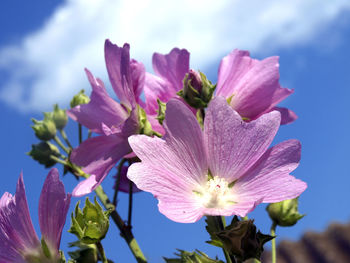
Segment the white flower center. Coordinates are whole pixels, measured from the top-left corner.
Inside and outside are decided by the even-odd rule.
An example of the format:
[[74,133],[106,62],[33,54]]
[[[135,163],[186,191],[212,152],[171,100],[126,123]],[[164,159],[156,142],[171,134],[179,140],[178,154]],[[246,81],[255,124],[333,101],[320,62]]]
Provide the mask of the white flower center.
[[216,176],[213,178],[208,180],[205,185],[201,187],[200,191],[192,191],[196,194],[196,198],[201,202],[204,207],[209,208],[223,208],[229,205],[236,203],[234,200],[234,195],[231,187],[229,187],[229,183],[223,178]]

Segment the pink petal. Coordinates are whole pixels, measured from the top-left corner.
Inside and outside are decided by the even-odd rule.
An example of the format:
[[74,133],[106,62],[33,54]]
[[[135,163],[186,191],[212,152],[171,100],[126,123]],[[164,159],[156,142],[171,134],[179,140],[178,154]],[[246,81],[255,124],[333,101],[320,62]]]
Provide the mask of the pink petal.
[[143,64],[132,59],[130,62],[130,66],[131,78],[132,85],[135,96],[136,102],[143,107],[144,106],[144,102],[142,101],[140,96],[143,91],[145,83],[145,68]]
[[59,174],[57,169],[53,167],[50,171],[45,181],[41,192],[39,204],[39,221],[42,237],[51,249],[55,250],[58,256],[60,244],[62,231],[66,220],[67,213],[69,208],[71,196],[70,194],[66,194],[63,183],[59,179]]
[[145,80],[145,85],[144,90],[146,101],[146,110],[147,114],[154,115],[158,114],[157,113],[158,107],[157,99],[165,103],[169,101],[169,99],[175,96],[176,95],[176,91],[175,89],[170,83],[163,79],[159,77],[153,75],[149,73],[146,73]]
[[122,48],[112,43],[107,39],[105,42],[105,57],[106,65],[110,81],[115,92],[120,100],[120,102],[130,109],[134,107],[135,103],[135,95],[134,90],[132,84],[132,79],[139,79],[136,73],[132,78],[131,74],[130,63],[130,56],[129,52],[130,48],[129,44],[125,44]]
[[254,59],[250,58],[249,52],[235,49],[230,54],[223,58],[220,64],[218,74],[218,81],[216,91],[216,95],[221,96],[228,98],[234,94],[236,88],[237,88],[239,81],[258,61]]
[[175,175],[181,174],[188,181],[194,181],[201,182],[207,178],[207,156],[203,142],[203,137],[201,129],[195,117],[183,102],[173,99],[167,104],[166,115],[164,125],[166,132],[164,139],[152,138],[145,136],[133,136],[129,137],[129,143],[133,150],[140,159],[148,165],[161,167],[166,170]]
[[230,183],[243,175],[264,153],[272,141],[279,127],[280,121],[280,114],[276,111],[263,115],[258,119],[248,123],[244,122],[238,113],[231,108],[223,97],[216,97],[209,105],[206,115],[204,127],[205,139],[208,151],[209,166],[213,176],[225,177]]
[[[192,188],[187,185],[186,178],[181,178],[179,174],[174,174],[166,170],[161,166],[154,165],[150,166],[145,162],[140,163],[135,163],[130,166],[127,174],[128,178],[134,182],[139,189],[150,192],[159,200],[159,204],[158,204],[160,212],[162,213],[170,219],[177,222],[188,223],[198,221],[203,216],[202,209],[198,204],[193,197]],[[131,138],[142,137],[146,140],[146,136],[132,136]],[[155,138],[159,142],[163,140]]]
[[36,250],[40,246],[40,242],[34,230],[29,212],[25,191],[25,187],[23,181],[23,177],[21,172],[17,185],[15,196],[11,196],[9,193],[5,193],[2,197],[0,203],[1,203],[0,212],[0,261],[7,262],[25,262],[20,253]]
[[78,148],[74,149],[70,157],[70,160],[77,165],[82,166],[84,172],[91,175],[89,178],[79,183],[77,187],[73,191],[73,196],[81,196],[89,193],[95,189],[103,180],[118,161],[118,160],[131,151],[130,147],[126,138],[118,134],[113,134],[108,136],[99,136],[91,138],[83,142]]
[[173,48],[169,54],[163,55],[158,53],[154,53],[153,58],[153,68],[156,74],[171,84],[176,92],[182,89],[183,84],[183,80],[187,72],[189,72],[189,59],[190,53],[185,49]]
[[297,197],[306,189],[307,185],[306,183],[288,174],[293,171],[299,165],[301,146],[298,140],[288,140],[277,145],[271,148],[267,151],[264,154],[249,171],[237,181],[234,187],[237,191],[237,195],[243,200],[260,198],[262,202],[269,203],[273,203]]
[[273,103],[273,98],[276,90],[280,89],[279,80],[279,70],[278,57],[269,57],[257,63],[243,76],[237,81],[237,85],[235,88],[231,102],[231,106],[241,114],[241,116],[251,119],[254,119],[269,108]]
[[88,104],[79,105],[72,109],[67,111],[67,114],[74,120],[80,123],[90,129],[94,132],[99,133],[103,133],[101,122],[102,123],[109,127],[116,126],[123,122],[128,116],[127,112],[122,108],[120,104],[115,101],[108,95],[102,82],[94,77],[87,69],[85,70],[92,87],[91,100]]
[[275,107],[271,110],[276,110],[280,112],[281,114],[281,125],[288,124],[294,122],[298,117],[293,111],[286,108],[279,107]]

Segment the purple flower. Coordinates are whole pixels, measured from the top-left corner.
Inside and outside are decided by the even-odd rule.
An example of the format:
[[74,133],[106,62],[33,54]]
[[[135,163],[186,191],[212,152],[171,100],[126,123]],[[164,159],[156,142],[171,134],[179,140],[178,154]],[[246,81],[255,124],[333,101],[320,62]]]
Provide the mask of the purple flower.
[[[154,54],[153,59],[154,71],[163,78],[146,73],[143,64],[130,59],[129,51],[130,47],[127,43],[121,48],[106,39],[105,46],[105,57],[107,70],[113,89],[120,100],[120,104],[113,100],[107,93],[102,81],[93,77],[90,71],[86,70],[88,78],[93,90],[88,104],[82,104],[68,111],[68,115],[74,120],[80,123],[99,135],[85,141],[77,148],[73,150],[70,159],[73,163],[83,167],[83,171],[92,176],[79,183],[73,191],[73,196],[80,196],[90,193],[102,182],[109,172],[122,157],[132,152],[127,139],[130,135],[139,133],[138,105],[146,111],[148,120],[155,131],[164,134],[164,130],[156,118],[158,106],[157,98],[164,102],[175,96],[177,91],[182,88],[182,81],[189,67],[189,53],[185,50],[173,49],[168,55]],[[142,101],[140,96],[143,90],[147,102]]]
[[22,174],[21,174],[17,184],[16,193],[13,197],[10,193],[5,192],[0,200],[0,262],[12,262],[16,263],[37,262],[58,262],[59,256],[59,249],[62,231],[66,218],[70,203],[71,195],[65,193],[64,185],[59,179],[59,175],[57,169],[53,168],[49,173],[45,181],[41,192],[39,204],[39,222],[42,235],[42,239],[47,246],[48,251],[44,251],[40,242],[36,234],[30,216],[25,191]]
[[202,131],[195,117],[183,103],[177,100],[172,100],[167,104],[166,115],[164,125],[166,133],[163,139],[138,135],[130,136],[129,142],[133,150],[142,162],[130,165],[127,177],[134,182],[139,189],[150,192],[159,200],[159,211],[174,221],[188,223],[197,221],[204,215],[222,215],[226,216],[235,215],[244,216],[262,202],[266,203],[277,202],[299,196],[307,187],[306,183],[295,178],[289,174],[297,167],[300,159],[300,143],[296,140],[288,140],[268,149],[280,125],[280,112],[274,111],[263,115],[256,120],[249,122],[244,122],[239,114],[229,106],[224,98],[218,97],[211,101],[207,111],[204,126],[204,131]]
[[130,135],[139,133],[138,110],[137,104],[142,104],[140,97],[144,84],[145,70],[143,65],[134,60],[130,60],[129,50],[130,46],[126,43],[123,47],[119,47],[106,40],[105,45],[105,57],[108,74],[114,91],[120,100],[120,104],[112,99],[107,93],[103,83],[100,79],[94,78],[92,74],[87,70],[86,71],[92,90],[89,103],[80,105],[67,112],[69,116],[94,132],[100,135],[89,139],[83,142],[78,148],[74,149],[70,157],[71,161],[76,164],[83,167],[83,171],[91,175],[89,178],[79,183],[73,191],[73,196],[81,196],[89,193],[93,190],[101,183],[108,173],[121,158],[131,152],[127,139]]
[[295,91],[293,90],[281,87],[279,83],[279,68],[278,57],[270,57],[260,61],[255,59],[250,58],[249,52],[235,49],[228,55],[222,59],[219,69],[216,96],[223,96],[227,99],[231,99],[230,104],[242,117],[246,118],[250,121],[256,119],[263,114],[275,110],[280,111],[281,115],[281,124],[286,124],[294,121],[297,117],[293,111],[275,106]]

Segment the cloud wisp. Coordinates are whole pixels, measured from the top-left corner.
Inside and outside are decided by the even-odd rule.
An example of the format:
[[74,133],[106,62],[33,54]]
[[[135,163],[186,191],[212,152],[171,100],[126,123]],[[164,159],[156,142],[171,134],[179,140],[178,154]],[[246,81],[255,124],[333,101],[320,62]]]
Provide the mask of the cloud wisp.
[[191,52],[191,58],[194,68],[203,69],[234,48],[246,49],[258,53],[264,50],[310,42],[316,36],[319,30],[335,19],[344,9],[350,9],[350,3],[346,0],[324,1],[311,0],[283,1],[273,0],[265,1],[255,0],[249,1],[239,0],[235,1],[229,0],[214,1],[206,0],[179,0],[175,1],[147,0],[142,1],[132,0],[125,1],[105,0],[66,0],[37,31],[23,37],[22,42],[0,48],[0,70],[5,72],[6,80],[0,90],[0,99],[22,111],[40,111],[49,109],[53,103],[58,102],[62,104],[67,103],[74,93],[83,88],[90,90],[82,68],[87,67],[96,75],[106,80],[103,50],[104,39],[109,38],[120,46],[125,42],[131,43],[132,57],[142,61],[150,71],[152,52],[168,53],[175,46],[186,48]]

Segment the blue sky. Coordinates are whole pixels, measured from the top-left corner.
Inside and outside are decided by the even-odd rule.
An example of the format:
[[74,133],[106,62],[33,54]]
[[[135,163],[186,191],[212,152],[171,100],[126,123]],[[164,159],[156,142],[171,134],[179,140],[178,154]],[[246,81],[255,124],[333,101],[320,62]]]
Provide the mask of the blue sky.
[[[182,1],[166,6],[157,1],[149,1],[140,6],[122,1],[51,1],[37,0],[30,3],[25,1],[3,1],[0,5],[3,14],[0,18],[0,119],[1,123],[0,140],[2,148],[0,162],[2,168],[0,192],[14,192],[19,173],[23,171],[32,218],[39,232],[37,212],[40,190],[47,171],[24,154],[37,142],[30,127],[30,117],[42,118],[40,112],[46,110],[54,103],[67,104],[71,95],[82,88],[90,90],[82,68],[87,67],[103,79],[107,80],[103,60],[103,44],[106,37],[121,45],[127,40],[131,45],[132,56],[144,62],[149,71],[152,51],[168,52],[174,46],[186,48],[191,52],[191,66],[206,73],[211,80],[216,81],[217,68],[221,58],[234,48],[249,49],[254,57],[261,59],[273,55],[280,55],[281,84],[296,91],[281,104],[298,113],[299,119],[294,123],[280,128],[274,144],[290,138],[300,139],[303,148],[301,164],[292,174],[308,183],[308,188],[300,198],[300,211],[308,215],[293,228],[277,229],[278,238],[297,239],[306,230],[322,231],[331,221],[345,222],[349,220],[348,190],[350,183],[349,157],[350,139],[350,110],[348,106],[350,99],[350,52],[348,48],[350,44],[350,8],[346,1],[325,1],[321,4],[317,1],[296,1],[292,3],[280,1],[269,1],[263,6],[257,1],[237,1],[233,4],[228,1],[218,2],[214,7],[207,1],[196,2]],[[212,255],[222,256],[220,251],[203,243],[208,239],[203,220],[193,224],[180,224],[172,222],[158,212],[156,200],[148,193],[135,194],[134,233],[150,262],[162,262],[161,256],[170,257],[176,248],[191,250],[197,248]],[[107,255],[117,262],[132,262],[132,256],[112,223],[110,231],[104,243]],[[262,204],[250,215],[264,232],[268,231],[270,224]],[[77,131],[76,123],[70,122],[67,132],[76,143]],[[71,176],[65,176],[63,180],[68,192],[72,190],[76,182]],[[120,213],[126,218],[126,196],[120,193]],[[62,240],[62,250],[68,251],[66,244],[75,238],[65,231]],[[113,181],[110,176],[103,185],[111,197]],[[68,217],[66,229],[71,221]],[[77,199],[73,199],[73,207]]]

